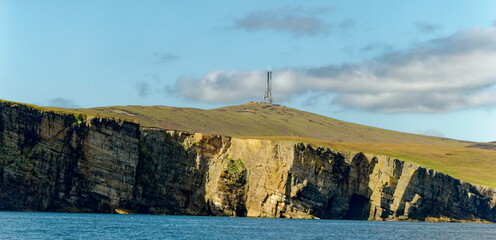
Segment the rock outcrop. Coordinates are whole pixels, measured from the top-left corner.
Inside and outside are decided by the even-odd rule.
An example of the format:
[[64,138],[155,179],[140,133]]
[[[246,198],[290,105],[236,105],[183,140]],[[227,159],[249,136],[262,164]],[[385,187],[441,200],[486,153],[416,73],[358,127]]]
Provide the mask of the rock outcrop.
[[381,220],[423,220],[496,221],[496,190],[460,181],[442,173],[396,159],[359,153],[346,153],[302,143],[234,138],[224,136],[157,129],[142,128],[136,123],[114,119],[45,111],[24,105],[1,102],[0,107],[0,210],[68,211],[87,212],[132,212],[137,213],[300,218],[358,219]]

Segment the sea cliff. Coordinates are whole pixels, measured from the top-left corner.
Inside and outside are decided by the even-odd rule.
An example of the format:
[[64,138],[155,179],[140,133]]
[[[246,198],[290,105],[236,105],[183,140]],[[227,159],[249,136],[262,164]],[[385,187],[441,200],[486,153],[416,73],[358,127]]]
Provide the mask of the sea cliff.
[[439,172],[386,156],[377,156],[361,153],[344,152],[303,143],[238,138],[216,135],[140,127],[139,123],[125,120],[49,111],[17,103],[0,102],[0,210],[12,210],[90,212],[125,212],[138,213],[297,218],[357,219],[379,220],[484,221],[496,222],[496,190],[464,182]]

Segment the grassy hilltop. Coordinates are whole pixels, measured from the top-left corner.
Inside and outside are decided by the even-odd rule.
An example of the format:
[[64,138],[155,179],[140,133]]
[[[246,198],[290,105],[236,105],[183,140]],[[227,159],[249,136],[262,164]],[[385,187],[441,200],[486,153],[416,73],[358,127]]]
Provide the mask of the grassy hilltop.
[[190,108],[181,108],[161,106],[124,106],[104,107],[85,109],[73,109],[73,111],[94,115],[103,115],[138,120],[143,126],[207,133],[212,133],[233,136],[293,136],[307,138],[318,139],[335,142],[377,142],[400,143],[414,143],[456,146],[466,146],[468,142],[459,141],[392,131],[345,122],[319,115],[282,106],[275,106],[259,103],[248,103],[237,106],[232,106],[209,110]]
[[345,151],[362,152],[393,157],[414,163],[446,173],[454,177],[473,183],[496,188],[496,143],[478,143],[435,137],[404,133],[371,127],[345,122],[315,114],[281,106],[274,106],[258,103],[249,103],[237,106],[232,106],[209,110],[160,106],[121,106],[80,109],[63,109],[36,107],[45,110],[69,112],[129,119],[139,122],[143,126],[196,132],[220,134],[244,138],[253,138],[268,139],[276,141],[285,141],[304,142],[320,146],[324,146]]

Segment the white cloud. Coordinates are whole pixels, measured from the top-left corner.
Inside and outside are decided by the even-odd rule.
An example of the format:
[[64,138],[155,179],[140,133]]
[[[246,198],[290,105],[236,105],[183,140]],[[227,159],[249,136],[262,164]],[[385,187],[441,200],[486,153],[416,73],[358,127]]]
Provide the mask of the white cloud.
[[174,91],[178,90],[180,94],[190,99],[209,102],[218,102],[227,103],[235,101],[254,98],[254,96],[260,95],[260,89],[264,89],[264,81],[259,81],[265,77],[265,72],[259,71],[213,71],[200,78],[183,77],[179,79],[174,87]]
[[162,84],[159,75],[154,73],[150,73],[143,75],[143,78],[134,85],[139,97],[145,97],[155,92],[161,92],[161,90],[156,90],[162,88],[161,86]]
[[142,81],[137,83],[136,84],[136,88],[140,97],[144,97],[148,95],[150,93],[151,89],[150,84],[148,82]]
[[442,132],[438,130],[432,129],[428,129],[430,130],[415,130],[414,133],[422,135],[432,136],[439,137],[445,137],[445,134]]
[[329,8],[306,9],[301,7],[286,7],[270,10],[253,12],[241,18],[234,21],[234,27],[248,31],[270,30],[286,32],[289,32],[296,36],[324,34],[329,32],[331,26],[317,16],[330,12]]
[[58,97],[59,98],[55,98],[48,100],[48,105],[46,105],[50,107],[69,108],[76,108],[81,107],[78,105],[72,100],[66,98]]
[[361,48],[360,50],[364,52],[368,52],[373,51],[371,52],[378,51],[376,52],[388,53],[393,51],[393,47],[390,45],[386,43],[380,42],[373,42]]
[[157,64],[161,64],[162,65],[166,64],[179,60],[179,56],[167,53],[159,52],[155,52],[154,55],[155,61],[153,61]]
[[[308,92],[325,92],[337,95],[333,102],[344,107],[391,113],[406,112],[441,112],[480,107],[496,107],[496,33],[496,26],[488,29],[477,28],[459,32],[448,37],[435,39],[402,52],[392,52],[375,59],[356,64],[330,65],[314,68],[297,68],[275,70],[273,76],[274,96],[279,101],[285,101],[296,95]],[[265,75],[264,71],[214,71],[200,78],[180,78],[173,89],[188,98],[199,101],[226,103],[260,99],[264,89]]]
[[440,24],[436,24],[424,22],[423,22],[420,21],[415,23],[415,28],[419,31],[423,33],[432,33],[442,28]]

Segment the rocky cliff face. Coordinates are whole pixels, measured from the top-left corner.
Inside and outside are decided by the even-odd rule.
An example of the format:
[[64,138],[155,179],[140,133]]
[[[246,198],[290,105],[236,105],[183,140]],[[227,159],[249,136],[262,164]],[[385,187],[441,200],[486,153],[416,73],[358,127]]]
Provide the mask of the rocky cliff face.
[[115,207],[127,206],[133,200],[133,196],[128,193],[134,191],[136,168],[139,158],[138,146],[140,134],[139,128],[136,124],[102,118],[85,119],[81,116],[58,114],[51,112],[41,112],[22,105],[14,105],[2,103],[0,107],[0,209],[24,210],[87,211],[109,212]]
[[139,124],[106,118],[94,118],[41,111],[27,106],[9,103],[0,103],[0,210],[11,210],[112,212],[119,208],[138,213],[300,218],[367,219],[374,220],[477,220],[496,221],[496,190],[463,182],[441,173],[399,160],[360,153],[344,153],[300,143],[233,138],[224,136],[140,128]]

